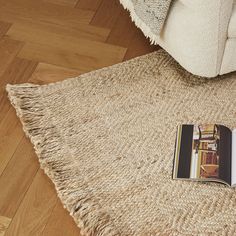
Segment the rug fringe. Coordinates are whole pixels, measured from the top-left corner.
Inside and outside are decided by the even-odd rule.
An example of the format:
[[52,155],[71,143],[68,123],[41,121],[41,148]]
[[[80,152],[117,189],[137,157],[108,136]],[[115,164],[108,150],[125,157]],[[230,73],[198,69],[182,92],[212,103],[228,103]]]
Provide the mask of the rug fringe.
[[159,45],[158,44],[158,35],[154,34],[151,30],[150,27],[145,24],[136,13],[134,7],[133,3],[129,0],[119,0],[120,2],[126,10],[127,9],[130,13],[130,15],[132,20],[138,28],[140,28],[145,36],[145,37],[149,39],[151,44]]
[[68,157],[69,150],[64,151],[62,147],[64,143],[60,134],[54,125],[48,123],[52,122],[46,122],[49,116],[48,111],[43,107],[40,91],[40,86],[28,83],[24,83],[26,84],[14,85],[7,84],[6,89],[11,103],[16,110],[17,115],[20,119],[25,133],[30,139],[38,156],[41,167],[52,180],[55,186],[58,195],[62,202],[64,207],[68,210],[78,226],[80,228],[82,236],[88,235],[111,236],[116,236],[120,235],[107,213],[102,210],[99,203],[91,200],[91,192],[83,190],[85,185],[88,190],[87,184],[73,164],[73,156]]

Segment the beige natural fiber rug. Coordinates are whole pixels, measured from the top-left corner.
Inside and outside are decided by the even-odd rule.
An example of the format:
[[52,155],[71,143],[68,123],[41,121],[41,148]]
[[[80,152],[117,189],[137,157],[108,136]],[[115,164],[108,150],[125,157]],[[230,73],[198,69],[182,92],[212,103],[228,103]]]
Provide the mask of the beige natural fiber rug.
[[212,80],[198,78],[189,74],[182,69],[164,51],[159,51],[119,64],[61,82],[40,86],[31,84],[7,85],[10,100],[22,122],[25,132],[33,144],[42,168],[54,183],[61,200],[82,231],[82,235],[127,236],[188,235],[236,235],[236,190],[215,183],[208,184],[193,182],[187,182],[171,179],[176,126],[182,123],[217,123],[224,124],[230,127],[236,127],[236,75],[232,74]]

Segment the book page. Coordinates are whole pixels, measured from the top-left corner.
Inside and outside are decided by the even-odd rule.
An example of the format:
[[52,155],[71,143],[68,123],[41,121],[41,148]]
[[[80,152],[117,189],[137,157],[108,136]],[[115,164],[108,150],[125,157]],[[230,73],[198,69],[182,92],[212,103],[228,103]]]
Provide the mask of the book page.
[[235,128],[232,132],[232,146],[231,150],[232,148],[231,161],[231,183],[232,185],[236,185],[236,130]]
[[179,126],[177,134],[174,165],[173,174],[173,179],[185,179],[203,181],[214,181],[226,183],[231,186],[231,130],[224,126],[216,124],[210,124],[192,125],[188,124]]

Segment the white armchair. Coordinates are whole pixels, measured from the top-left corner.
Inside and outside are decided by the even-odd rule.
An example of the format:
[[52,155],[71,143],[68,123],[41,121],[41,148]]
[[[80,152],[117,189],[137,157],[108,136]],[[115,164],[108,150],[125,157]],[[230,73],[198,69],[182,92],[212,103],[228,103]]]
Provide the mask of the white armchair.
[[[139,27],[144,31],[145,35],[151,38],[171,55],[187,70],[196,75],[207,77],[214,77],[220,74],[224,74],[236,70],[236,0],[174,0],[172,4],[166,21],[161,34],[157,35],[153,34],[150,29],[148,31],[145,24],[145,28]],[[121,1],[124,6],[131,12],[131,16],[135,14],[131,0]],[[138,26],[142,25],[139,21]],[[132,18],[135,22],[135,17]]]

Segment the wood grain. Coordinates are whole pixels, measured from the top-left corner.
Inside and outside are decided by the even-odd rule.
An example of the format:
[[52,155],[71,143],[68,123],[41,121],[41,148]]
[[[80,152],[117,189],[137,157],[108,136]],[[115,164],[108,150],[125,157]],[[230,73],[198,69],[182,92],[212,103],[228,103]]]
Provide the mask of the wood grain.
[[156,45],[150,45],[149,41],[148,40],[143,34],[140,29],[135,28],[135,31],[131,40],[128,46],[128,49],[126,54],[124,58],[124,60],[128,60],[132,58],[140,56],[157,50],[161,48],[160,47]]
[[8,67],[9,65],[14,59],[22,47],[24,43],[19,41],[14,40],[4,36],[5,37],[0,38],[0,50],[1,54],[0,61],[0,77]]
[[31,60],[31,61],[25,59],[21,59],[10,54],[11,55],[9,58],[9,63],[10,61],[12,62],[8,64],[3,73],[0,77],[0,111],[1,109],[0,118],[0,123],[8,111],[10,107],[10,104],[8,100],[6,90],[5,92],[5,87],[7,83],[20,83],[27,82],[27,81],[35,69],[37,65],[37,63]]
[[[28,139],[24,136],[15,150],[13,156],[7,166],[0,179],[0,187],[1,191],[0,198],[0,214],[8,217],[13,218],[26,192],[30,186],[38,169],[39,169],[39,165],[37,160],[36,155],[31,144]],[[11,179],[11,184],[9,184],[9,179]],[[7,204],[8,200],[12,204]]]
[[102,27],[107,28],[113,28],[114,24],[115,24],[117,19],[118,19],[119,15],[123,9],[119,2],[119,0],[103,0],[98,9],[96,12],[96,13],[91,22],[91,24]]
[[[22,128],[20,121],[18,120],[16,116],[15,111],[12,106],[0,124],[0,131],[1,135],[0,142],[0,177],[3,172],[16,150],[16,149],[24,134]],[[1,176],[0,178],[0,183],[1,181]]]
[[4,236],[7,229],[11,221],[11,219],[7,217],[3,216],[0,215],[0,236]]
[[79,0],[76,5],[76,9],[77,8],[88,10],[94,11],[96,12],[102,2],[102,0]]
[[22,83],[26,82],[42,84],[60,81],[70,77],[74,77],[86,72],[114,64],[159,49],[157,46],[152,46],[139,29],[132,23],[128,12],[123,9],[117,0],[0,0],[0,114],[0,235],[17,236],[47,235],[52,236],[69,236],[80,235],[80,231],[68,213],[62,206],[51,181],[39,168],[39,164],[32,145],[23,133],[22,126],[8,100],[5,89],[6,83]]
[[137,29],[131,20],[128,11],[122,11],[119,16],[117,20],[108,37],[106,42],[111,44],[120,45],[120,46],[128,48],[130,45],[133,38],[136,33]]
[[[81,38],[68,35],[67,34],[63,35],[49,30],[31,27],[29,30],[26,26],[21,27],[21,26],[16,27],[13,25],[6,34],[12,38],[29,43],[38,43],[36,44],[51,46],[61,48],[68,51],[75,52],[80,55],[88,56],[92,58],[100,58],[102,53],[105,60],[113,60],[117,54],[118,60],[123,57],[125,52],[126,52],[126,48],[121,47],[91,40]],[[20,51],[24,51],[24,48]]]
[[6,19],[10,22],[11,17],[17,16],[24,19],[28,19],[34,21],[34,20],[42,22],[48,22],[52,23],[56,25],[65,25],[69,27],[74,26],[79,22],[84,23],[89,23],[94,15],[93,11],[86,10],[82,10],[77,8],[73,8],[47,2],[42,1],[22,0],[21,1],[17,0],[10,0],[4,1],[1,5],[0,10],[0,14],[1,20]]
[[91,40],[81,38],[66,34],[59,34],[50,30],[42,29],[33,27],[27,28],[27,25],[21,26],[15,26],[13,25],[6,34],[13,38],[22,41],[27,42],[38,43],[42,45],[47,45],[62,48],[66,50],[77,52],[78,54],[87,56],[87,55],[92,57],[97,56],[95,57],[101,56],[101,52],[105,58],[111,59],[114,57],[114,53],[124,53],[126,50],[126,48],[121,47]]
[[63,236],[67,235],[72,236],[80,236],[80,233],[78,232],[78,228],[75,223],[72,217],[68,214],[67,210],[63,208],[62,204],[59,199],[58,200],[55,207],[52,212],[52,213],[44,230],[42,235],[46,236],[51,235]]
[[[72,44],[62,46],[63,43],[58,41],[58,46],[48,45],[46,41],[45,44],[28,42],[26,43],[18,55],[18,56],[22,58],[31,59],[39,61],[72,69],[76,69],[81,71],[86,72],[97,69],[117,63],[123,60],[123,58],[126,52],[126,49],[115,46],[106,45],[108,46],[104,47],[100,42],[95,42],[96,47],[93,42],[84,42],[83,47],[76,47],[78,48],[71,47]],[[103,55],[103,57],[100,56]]]
[[0,21],[0,38],[5,35],[8,30],[11,26],[11,24],[6,22]]
[[20,236],[24,236],[41,235],[48,221],[52,211],[56,204],[57,198],[53,184],[51,183],[41,169],[37,173],[31,185],[17,211],[7,231],[6,232],[5,236],[11,236],[15,235]]
[[38,84],[44,84],[51,83],[59,81],[78,76],[84,72],[82,72],[78,70],[75,70],[66,68],[44,63],[39,63],[37,67],[31,77],[29,81],[30,82]]
[[46,2],[52,3],[64,6],[74,7],[77,3],[77,0],[43,0]]
[[47,22],[36,21],[32,21],[28,19],[23,19],[15,15],[11,17],[11,22],[14,22],[8,34],[11,34],[12,31],[19,31],[21,30],[25,32],[30,32],[33,30],[37,30],[41,32],[42,33],[52,33],[57,35],[63,39],[63,37],[67,38],[68,37],[78,38],[82,38],[91,40],[105,42],[111,30],[103,28],[90,25],[78,22],[75,26],[71,26],[69,27],[62,25],[57,25]]

